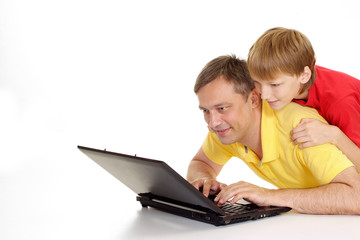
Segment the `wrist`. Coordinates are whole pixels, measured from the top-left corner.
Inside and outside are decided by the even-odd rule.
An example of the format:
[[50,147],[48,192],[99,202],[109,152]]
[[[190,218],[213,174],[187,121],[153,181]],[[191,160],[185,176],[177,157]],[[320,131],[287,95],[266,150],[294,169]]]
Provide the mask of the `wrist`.
[[293,205],[291,201],[293,201],[292,200],[287,193],[290,191],[287,189],[269,189],[268,194],[269,192],[269,195],[267,199],[269,200],[268,205],[278,206],[289,207]]
[[338,146],[340,142],[341,144],[341,139],[344,134],[338,127],[334,125],[330,125],[331,127],[331,134],[332,132],[331,137],[332,135],[331,139],[330,143],[331,143],[337,146]]

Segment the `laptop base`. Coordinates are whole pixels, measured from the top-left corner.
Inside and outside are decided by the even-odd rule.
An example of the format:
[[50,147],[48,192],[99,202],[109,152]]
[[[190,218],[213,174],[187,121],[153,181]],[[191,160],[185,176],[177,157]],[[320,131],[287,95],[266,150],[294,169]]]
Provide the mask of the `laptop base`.
[[188,204],[185,208],[182,202],[181,205],[174,203],[170,203],[169,200],[162,200],[158,199],[151,194],[142,194],[137,196],[136,200],[140,202],[143,208],[152,207],[159,210],[169,213],[195,220],[215,225],[216,226],[226,225],[251,220],[255,220],[259,219],[278,215],[282,212],[288,211],[291,209],[287,209],[283,211],[279,211],[279,208],[275,207],[265,207],[266,211],[259,215],[255,215],[251,212],[248,214],[244,214],[236,216],[220,216],[216,213],[208,210],[204,211],[198,210],[198,205],[193,208]]

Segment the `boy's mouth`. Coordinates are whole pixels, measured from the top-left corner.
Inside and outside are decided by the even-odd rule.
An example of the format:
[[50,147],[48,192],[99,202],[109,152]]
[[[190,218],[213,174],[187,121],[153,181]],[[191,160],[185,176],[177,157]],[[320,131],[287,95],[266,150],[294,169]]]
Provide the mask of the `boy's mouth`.
[[271,105],[274,105],[279,102],[279,100],[269,101],[270,100],[266,101]]

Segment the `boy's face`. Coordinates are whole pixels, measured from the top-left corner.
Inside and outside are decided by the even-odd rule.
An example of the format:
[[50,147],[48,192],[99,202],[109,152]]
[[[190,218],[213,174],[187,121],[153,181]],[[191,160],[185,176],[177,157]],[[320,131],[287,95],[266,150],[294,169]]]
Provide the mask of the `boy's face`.
[[280,110],[284,107],[294,99],[308,99],[308,91],[303,92],[305,93],[299,94],[301,86],[305,83],[303,75],[297,76],[293,76],[286,74],[280,74],[274,79],[269,81],[267,80],[254,79],[257,91],[261,94],[261,98],[268,102],[272,109],[276,110]]
[[234,91],[233,83],[227,81],[222,77],[220,77],[209,83],[200,89],[197,94],[199,102],[199,107],[203,112],[205,120],[208,125],[209,130],[216,133],[222,144],[230,144],[243,141],[244,137],[249,136],[248,132],[255,116],[252,113],[253,104],[250,98],[251,93],[246,101],[242,95]]

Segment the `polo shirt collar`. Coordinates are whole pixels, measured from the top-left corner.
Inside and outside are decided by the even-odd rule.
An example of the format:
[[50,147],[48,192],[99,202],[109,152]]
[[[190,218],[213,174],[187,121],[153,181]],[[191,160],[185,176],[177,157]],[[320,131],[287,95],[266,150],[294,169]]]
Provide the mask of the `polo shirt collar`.
[[263,156],[262,163],[264,163],[269,162],[278,159],[280,154],[279,150],[280,146],[279,147],[278,132],[275,116],[275,111],[271,108],[267,102],[267,101],[263,100],[262,103],[262,107],[261,128],[261,136]]

